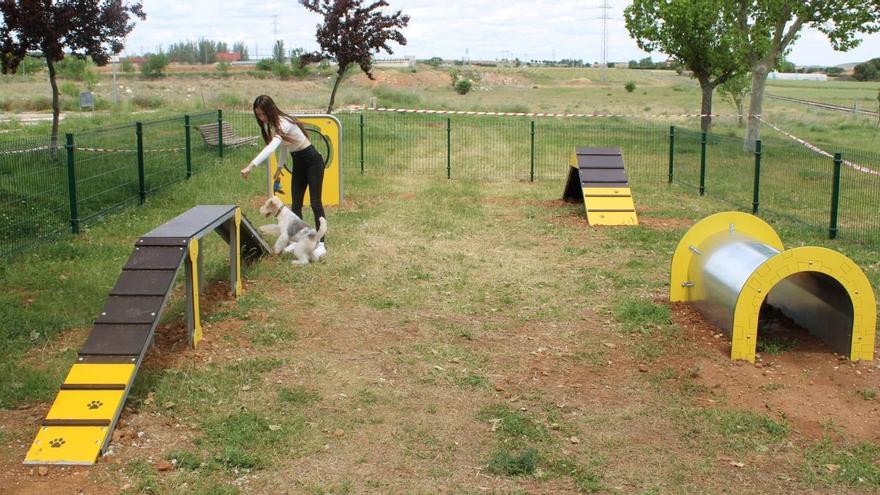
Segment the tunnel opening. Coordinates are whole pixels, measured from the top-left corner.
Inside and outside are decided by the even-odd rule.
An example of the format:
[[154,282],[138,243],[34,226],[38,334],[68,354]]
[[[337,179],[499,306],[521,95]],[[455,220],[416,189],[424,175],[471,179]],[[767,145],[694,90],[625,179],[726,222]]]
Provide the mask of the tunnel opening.
[[757,353],[775,354],[796,349],[802,352],[820,352],[829,350],[840,355],[849,356],[851,352],[854,318],[852,301],[845,287],[834,278],[824,273],[806,271],[793,274],[780,281],[770,290],[761,307],[758,320]]

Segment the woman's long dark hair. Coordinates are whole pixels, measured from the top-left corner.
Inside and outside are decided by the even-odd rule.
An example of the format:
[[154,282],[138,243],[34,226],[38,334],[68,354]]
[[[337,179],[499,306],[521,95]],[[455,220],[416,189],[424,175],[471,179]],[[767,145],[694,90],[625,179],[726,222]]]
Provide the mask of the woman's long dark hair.
[[269,125],[264,125],[256,115],[256,109],[261,109],[267,117],[268,124],[272,125],[275,132],[285,141],[292,142],[292,139],[281,131],[281,124],[280,120],[282,117],[287,119],[299,127],[303,134],[307,136],[305,128],[302,123],[292,116],[280,110],[269,95],[260,95],[254,100],[253,107],[254,114],[260,128],[264,142],[268,144],[271,139],[269,132]]

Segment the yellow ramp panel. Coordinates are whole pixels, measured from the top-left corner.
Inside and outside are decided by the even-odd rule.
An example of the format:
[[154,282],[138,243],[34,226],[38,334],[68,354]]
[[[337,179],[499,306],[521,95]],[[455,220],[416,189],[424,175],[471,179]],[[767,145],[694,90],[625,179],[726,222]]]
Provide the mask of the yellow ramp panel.
[[634,203],[632,197],[626,196],[602,197],[593,197],[587,196],[585,198],[586,208],[588,212],[595,210],[626,210],[633,213],[635,210]]
[[117,384],[128,385],[135,372],[135,364],[84,364],[78,363],[73,365],[63,383],[66,385],[98,385]]
[[95,463],[106,437],[109,433],[109,427],[83,426],[45,426],[41,427],[26,456],[24,464],[56,464],[79,465],[91,465]]
[[638,221],[635,212],[603,212],[589,211],[588,209],[587,214],[589,225],[638,225]]
[[583,187],[582,189],[584,197],[597,196],[632,196],[630,188],[624,187]]
[[46,417],[47,420],[112,420],[119,408],[124,398],[124,390],[60,390]]

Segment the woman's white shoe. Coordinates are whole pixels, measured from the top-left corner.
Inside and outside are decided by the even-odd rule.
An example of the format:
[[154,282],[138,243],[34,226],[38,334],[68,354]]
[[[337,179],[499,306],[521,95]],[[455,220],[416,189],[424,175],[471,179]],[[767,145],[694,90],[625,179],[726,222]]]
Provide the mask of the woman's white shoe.
[[324,242],[319,242],[318,246],[315,248],[314,255],[319,259],[320,259],[327,254],[327,250],[325,246]]

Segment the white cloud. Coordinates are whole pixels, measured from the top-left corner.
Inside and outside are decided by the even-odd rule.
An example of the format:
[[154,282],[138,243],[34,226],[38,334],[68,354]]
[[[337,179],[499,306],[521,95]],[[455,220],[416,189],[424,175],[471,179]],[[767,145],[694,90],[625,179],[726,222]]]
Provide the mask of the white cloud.
[[[393,10],[399,9],[411,16],[410,25],[403,31],[409,42],[405,47],[392,46],[396,55],[412,55],[423,58],[434,56],[461,58],[467,53],[471,59],[492,59],[514,57],[525,59],[574,58],[590,62],[600,60],[602,24],[601,0],[576,1],[572,0],[481,0],[477,2],[462,0],[388,0]],[[277,19],[277,38],[282,39],[288,48],[303,47],[309,50],[318,48],[314,38],[315,25],[321,20],[294,0],[242,1],[190,0],[186,2],[163,0],[143,0],[148,19],[137,24],[127,43],[128,53],[153,51],[178,41],[203,37],[227,42],[242,41],[247,43],[252,55],[268,56],[274,43]],[[880,35],[866,36],[863,45],[849,53],[834,52],[822,34],[807,29],[795,45],[789,58],[796,63],[830,65],[880,56]],[[628,35],[623,20],[623,9],[628,2],[614,1],[609,14],[609,61],[625,61],[647,56]],[[654,54],[655,59],[666,58],[661,54]]]

